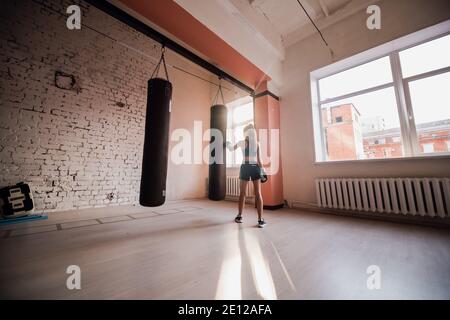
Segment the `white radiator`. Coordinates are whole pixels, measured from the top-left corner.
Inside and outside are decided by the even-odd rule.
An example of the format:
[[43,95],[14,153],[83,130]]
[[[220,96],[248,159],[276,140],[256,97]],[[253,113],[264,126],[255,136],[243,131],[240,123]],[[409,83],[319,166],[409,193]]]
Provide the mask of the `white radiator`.
[[405,214],[435,217],[450,217],[450,178],[363,178],[359,179],[345,178],[322,178],[316,180],[316,193],[318,207],[346,210],[386,213]]
[[[227,176],[226,179],[226,196],[229,196],[238,197],[240,193],[240,180],[238,176]],[[246,195],[248,197],[254,197],[253,183],[249,182],[247,186]]]

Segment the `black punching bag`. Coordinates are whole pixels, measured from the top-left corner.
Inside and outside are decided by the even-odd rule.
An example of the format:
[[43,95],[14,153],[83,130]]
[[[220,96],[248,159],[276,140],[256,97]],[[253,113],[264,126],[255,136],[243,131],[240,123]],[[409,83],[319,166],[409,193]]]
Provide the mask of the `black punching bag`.
[[219,130],[222,135],[221,144],[214,143],[215,139],[214,134],[215,130],[211,132],[211,146],[217,147],[209,152],[214,160],[214,156],[219,163],[213,162],[209,164],[209,187],[208,198],[212,200],[224,200],[226,193],[226,163],[225,144],[227,124],[227,107],[224,105],[215,105],[211,107],[211,113],[210,128]]
[[142,206],[147,206],[152,207],[164,204],[166,193],[166,183],[168,159],[169,135],[169,128],[171,107],[172,85],[169,81],[159,78],[151,78],[148,82],[148,89],[144,144],[141,181],[140,190],[140,197],[139,201]]

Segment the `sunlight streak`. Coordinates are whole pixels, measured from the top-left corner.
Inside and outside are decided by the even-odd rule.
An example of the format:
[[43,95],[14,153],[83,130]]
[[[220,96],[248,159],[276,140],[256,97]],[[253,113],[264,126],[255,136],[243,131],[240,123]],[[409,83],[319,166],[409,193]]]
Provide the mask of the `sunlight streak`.
[[251,267],[254,281],[256,289],[258,293],[263,299],[268,300],[276,300],[277,296],[269,266],[263,255],[259,242],[255,235],[252,233],[244,233],[245,244],[247,253],[250,258]]
[[241,270],[242,262],[238,236],[239,236],[239,229],[231,229],[226,232],[230,233],[230,236],[225,236],[225,239],[231,239],[227,244],[225,250],[225,258],[222,264],[215,298],[218,300],[242,300],[241,279]]

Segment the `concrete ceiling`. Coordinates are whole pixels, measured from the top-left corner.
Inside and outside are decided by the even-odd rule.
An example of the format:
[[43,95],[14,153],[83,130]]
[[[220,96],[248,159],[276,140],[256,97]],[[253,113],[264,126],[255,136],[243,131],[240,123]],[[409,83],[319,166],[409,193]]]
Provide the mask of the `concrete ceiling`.
[[[248,2],[255,12],[257,14],[266,20],[278,34],[281,38],[285,48],[297,42],[310,35],[313,30],[310,21],[296,0],[231,0],[234,1],[243,1]],[[378,1],[358,0],[300,0],[300,1],[316,24],[325,27],[329,26],[347,17],[356,12],[365,8],[371,3],[374,3]]]
[[[236,77],[256,88],[267,79],[272,79],[269,83],[269,89],[276,93],[277,89],[282,85],[281,66],[285,56],[285,52],[288,47],[317,32],[302,9],[297,0],[153,0],[149,1],[135,0],[109,0],[146,23],[155,24],[183,43]],[[357,12],[364,10],[371,4],[380,0],[299,0],[302,4],[326,38],[327,37],[325,29]],[[330,43],[340,40],[330,38]]]
[[[213,32],[271,77],[273,83],[276,87],[281,85],[281,63],[284,59],[286,48],[317,32],[302,9],[297,0],[173,0]],[[378,0],[300,0],[300,1],[319,28],[322,30],[342,20],[359,11],[364,10],[371,4],[378,2]]]

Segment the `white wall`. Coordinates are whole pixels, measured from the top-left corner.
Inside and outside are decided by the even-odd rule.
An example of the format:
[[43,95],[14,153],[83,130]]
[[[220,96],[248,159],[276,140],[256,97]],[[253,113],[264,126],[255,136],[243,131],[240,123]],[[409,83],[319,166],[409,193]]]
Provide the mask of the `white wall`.
[[368,16],[364,10],[324,30],[323,33],[335,53],[334,61],[318,35],[314,35],[288,48],[283,66],[283,85],[281,89],[281,144],[283,172],[284,192],[285,200],[315,203],[314,179],[318,177],[404,177],[409,176],[414,177],[431,176],[435,177],[450,176],[450,158],[437,158],[406,160],[385,160],[373,162],[356,162],[315,164],[313,127],[309,77],[311,71],[408,34],[438,23],[450,18],[450,2],[446,0],[385,0],[378,3],[381,9],[382,25],[381,30],[371,31],[366,28],[366,20]]
[[[147,57],[124,47],[87,28],[71,31],[66,28],[66,20],[52,11],[42,8],[33,1],[8,1],[2,5],[0,16],[2,23],[0,30],[0,186],[10,185],[22,181],[29,182],[35,197],[37,209],[47,211],[129,203],[138,204],[147,93],[147,82],[154,68],[154,60],[159,58],[159,44],[93,7],[79,1],[83,15],[82,22],[145,53]],[[203,121],[205,131],[209,126],[210,84],[169,67],[170,79],[174,87],[171,120],[171,132],[177,128],[186,128],[192,133],[195,120]],[[205,181],[207,174],[207,165],[175,165],[169,161],[167,188],[167,196],[169,200],[201,197],[205,196]],[[74,75],[81,91],[67,91],[55,87],[54,76],[57,69]],[[167,52],[168,62],[204,77],[210,77],[208,73],[177,55]],[[53,0],[44,3],[65,15],[66,7],[74,2]],[[106,196],[113,191],[115,198],[109,201]]]

